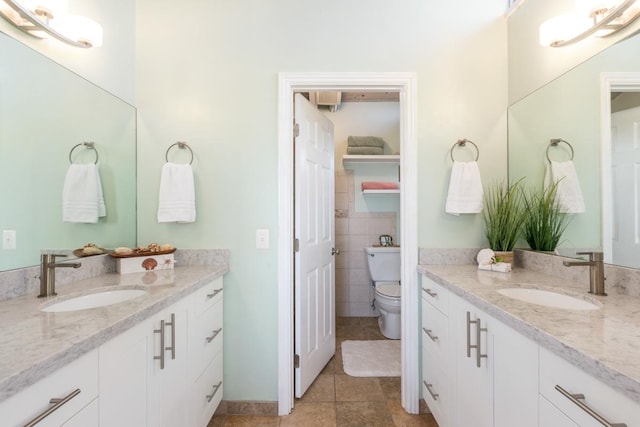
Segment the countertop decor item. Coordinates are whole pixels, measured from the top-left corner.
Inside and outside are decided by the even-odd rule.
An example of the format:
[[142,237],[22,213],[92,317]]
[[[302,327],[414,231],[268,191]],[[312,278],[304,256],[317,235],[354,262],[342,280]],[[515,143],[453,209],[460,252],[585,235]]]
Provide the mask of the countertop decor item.
[[[494,183],[486,189],[484,197],[484,203],[483,218],[485,226],[485,233],[489,243],[490,248],[495,251],[508,252],[512,251],[517,241],[520,237],[524,218],[524,208],[522,192],[520,191],[522,178],[511,185],[501,182]],[[502,253],[503,261],[505,255]]]

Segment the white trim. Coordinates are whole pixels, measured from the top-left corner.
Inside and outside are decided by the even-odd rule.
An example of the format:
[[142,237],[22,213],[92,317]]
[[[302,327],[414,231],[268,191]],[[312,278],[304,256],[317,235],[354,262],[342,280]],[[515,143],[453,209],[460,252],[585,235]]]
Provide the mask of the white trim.
[[612,181],[611,166],[612,160],[611,113],[611,92],[636,92],[640,91],[640,73],[636,72],[603,72],[601,75],[601,139],[600,150],[601,158],[600,168],[601,176],[601,205],[602,227],[602,246],[604,254],[604,261],[607,263],[613,263],[612,258],[613,254],[612,247],[613,227],[612,196]]
[[293,310],[293,158],[292,150],[293,130],[293,95],[295,91],[324,90],[354,91],[363,89],[396,91],[400,92],[400,142],[401,188],[400,205],[401,211],[400,232],[402,267],[401,279],[402,283],[402,405],[408,413],[419,413],[419,321],[418,310],[419,300],[417,266],[418,262],[417,227],[417,93],[415,73],[279,73],[278,122],[278,204],[279,213],[278,248],[278,414],[283,415],[289,414],[294,405],[293,332],[294,325]]

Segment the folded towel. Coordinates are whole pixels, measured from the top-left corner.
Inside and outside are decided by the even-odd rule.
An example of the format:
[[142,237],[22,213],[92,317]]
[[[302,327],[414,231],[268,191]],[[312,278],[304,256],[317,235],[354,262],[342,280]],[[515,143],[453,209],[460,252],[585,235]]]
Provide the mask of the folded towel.
[[558,202],[560,206],[560,211],[564,213],[581,213],[585,212],[585,206],[579,182],[573,161],[567,161],[561,162],[551,161],[546,170],[544,181],[545,189],[557,181],[557,190],[556,194]]
[[478,213],[482,211],[483,207],[483,191],[479,169],[477,162],[464,162],[454,161],[451,173],[447,200],[445,210],[449,214],[457,215],[467,213]]
[[354,155],[383,155],[383,148],[379,147],[373,147],[359,146],[357,147],[347,147],[347,154]]
[[478,269],[481,270],[489,271],[506,272],[510,272],[511,270],[511,264],[509,263],[499,262],[497,263],[479,264]]
[[358,147],[362,146],[371,147],[378,147],[383,148],[385,143],[384,139],[374,136],[348,136],[348,147]]
[[94,163],[87,164],[71,164],[65,176],[63,188],[62,202],[63,210],[63,221],[77,223],[97,223],[99,217],[106,217],[106,210],[98,168]]
[[194,222],[196,217],[194,181],[193,172],[190,164],[183,164],[167,163],[162,167],[159,195],[159,203],[157,215],[158,222]]
[[399,184],[392,182],[362,182],[361,187],[362,191],[367,190],[395,190],[399,189]]

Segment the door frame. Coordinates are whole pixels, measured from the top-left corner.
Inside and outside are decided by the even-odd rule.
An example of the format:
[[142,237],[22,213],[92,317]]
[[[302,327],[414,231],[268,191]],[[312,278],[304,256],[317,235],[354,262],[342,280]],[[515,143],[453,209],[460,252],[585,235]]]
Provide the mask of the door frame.
[[[600,77],[601,82],[600,86],[601,92],[600,148],[601,198],[601,210],[602,226],[601,241],[604,254],[604,261],[612,264],[612,247],[613,229],[612,192],[607,190],[612,188],[612,182],[613,178],[611,170],[612,157],[611,112],[611,92],[617,91],[622,92],[640,92],[640,72],[602,72]],[[611,207],[606,210],[606,206]]]
[[416,73],[391,72],[387,73],[359,73],[355,72],[333,73],[279,73],[278,104],[278,332],[278,415],[289,414],[294,404],[294,294],[294,203],[293,136],[294,128],[293,93],[301,91],[319,90],[360,91],[364,90],[397,91],[400,95],[400,207],[401,214],[400,232],[402,268],[401,275],[402,286],[401,315],[402,332],[401,339],[401,404],[407,412],[415,414],[419,412],[419,312],[417,221],[417,79]]

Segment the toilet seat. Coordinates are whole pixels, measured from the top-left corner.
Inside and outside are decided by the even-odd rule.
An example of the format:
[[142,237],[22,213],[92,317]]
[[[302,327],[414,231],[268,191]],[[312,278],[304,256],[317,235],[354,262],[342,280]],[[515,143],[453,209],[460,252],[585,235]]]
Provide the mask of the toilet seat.
[[401,288],[399,282],[376,282],[375,289],[377,293],[383,296],[390,298],[401,298]]

